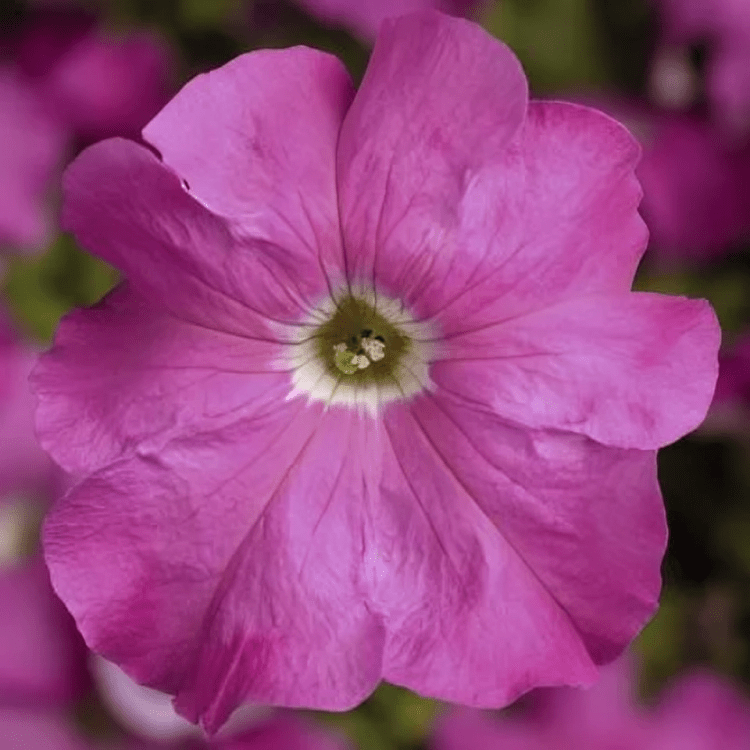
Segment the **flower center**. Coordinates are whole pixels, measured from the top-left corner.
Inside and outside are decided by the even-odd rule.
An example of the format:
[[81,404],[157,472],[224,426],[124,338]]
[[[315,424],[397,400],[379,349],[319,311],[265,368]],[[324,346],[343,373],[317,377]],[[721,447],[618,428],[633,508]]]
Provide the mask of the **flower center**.
[[392,380],[394,371],[403,356],[409,349],[409,338],[366,301],[349,296],[339,302],[332,317],[318,329],[317,334],[319,356],[334,377],[347,376],[362,383]]
[[429,363],[435,359],[435,332],[432,325],[414,320],[398,301],[367,290],[355,294],[348,290],[335,300],[328,298],[315,308],[285,349],[282,366],[292,371],[293,387],[292,396],[303,393],[311,400],[325,401],[327,405],[348,404],[375,416],[382,404],[395,400],[404,400],[431,386],[429,378]]

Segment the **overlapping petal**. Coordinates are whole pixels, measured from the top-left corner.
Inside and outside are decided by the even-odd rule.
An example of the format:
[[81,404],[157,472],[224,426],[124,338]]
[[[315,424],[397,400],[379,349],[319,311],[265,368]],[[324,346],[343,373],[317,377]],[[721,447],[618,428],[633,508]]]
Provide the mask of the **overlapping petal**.
[[669,444],[701,423],[710,404],[718,371],[716,356],[721,336],[718,322],[707,302],[663,295],[630,293],[582,297],[495,325],[484,327],[448,339],[445,359],[434,364],[431,375],[438,386],[479,403],[506,418],[534,428],[552,428],[581,433],[607,445],[647,449]]
[[174,439],[156,455],[144,455],[114,464],[83,481],[59,502],[45,527],[45,547],[55,586],[79,622],[89,646],[122,666],[139,681],[177,695],[178,710],[214,731],[237,705],[246,700],[337,708],[353,706],[371,691],[381,676],[383,626],[368,608],[361,580],[362,510],[355,498],[362,493],[363,451],[359,460],[346,449],[364,428],[356,416],[340,409],[321,418],[322,407],[309,407],[299,399],[279,405],[274,413],[249,417],[225,429]]
[[239,57],[223,67],[192,79],[144,130],[144,137],[158,149],[164,159],[187,183],[189,192],[213,211],[232,220],[235,231],[274,248],[265,250],[295,284],[309,284],[323,272],[331,274],[337,284],[341,281],[342,264],[335,177],[335,152],[341,123],[355,91],[343,64],[335,57],[310,49],[300,47],[289,50],[263,50]]
[[527,104],[525,83],[519,64],[505,46],[465,22],[423,14],[384,24],[366,75],[344,123],[338,155],[342,219],[351,279],[376,279],[386,292],[403,300],[420,317],[436,317],[446,333],[469,316],[487,322],[576,294],[627,290],[646,243],[646,230],[636,211],[641,193],[633,172],[640,149],[630,135],[615,121],[584,107],[554,103]]
[[385,671],[386,678],[420,691],[470,705],[502,705],[536,684],[590,683],[596,674],[594,664],[612,659],[623,649],[655,607],[660,585],[658,567],[666,542],[665,521],[654,470],[655,453],[603,448],[578,435],[520,430],[459,401],[441,395],[420,397],[411,407],[393,408],[384,420],[392,445],[381,493],[381,513],[376,522],[382,580],[374,598],[386,616],[390,634]]
[[461,227],[461,210],[485,163],[495,161],[523,122],[527,98],[526,82],[519,64],[509,49],[477,27],[459,19],[448,20],[437,14],[416,14],[384,23],[361,86],[343,124],[337,158],[340,205],[349,277],[353,281],[377,281],[380,288],[412,305],[425,289],[425,277],[429,272],[447,286],[440,298],[464,286],[467,271],[454,258],[455,235]]
[[78,474],[91,472],[120,458],[137,452],[156,451],[174,437],[187,437],[223,427],[235,421],[273,412],[291,390],[289,375],[275,370],[274,362],[280,349],[277,342],[247,338],[186,323],[148,302],[126,283],[109,294],[95,309],[71,312],[58,329],[53,350],[45,358],[45,365],[31,376],[38,400],[37,423],[40,440],[66,470]]
[[140,293],[185,320],[241,335],[270,337],[269,322],[281,323],[299,320],[327,289],[326,281],[315,257],[307,268],[285,249],[267,241],[242,236],[239,225],[210,211],[184,188],[179,177],[143,146],[121,139],[112,139],[98,143],[83,152],[66,171],[64,182],[66,198],[63,209],[63,225],[73,232],[82,245],[122,270]]

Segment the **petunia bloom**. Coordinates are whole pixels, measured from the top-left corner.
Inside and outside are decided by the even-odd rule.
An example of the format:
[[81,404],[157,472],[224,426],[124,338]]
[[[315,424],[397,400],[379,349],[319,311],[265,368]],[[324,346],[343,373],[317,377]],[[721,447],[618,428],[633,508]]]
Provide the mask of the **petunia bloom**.
[[155,151],[118,138],[86,149],[65,174],[63,218],[83,246],[120,268],[128,279],[94,308],[69,314],[33,376],[39,400],[38,427],[44,447],[79,481],[46,518],[45,549],[54,584],[91,646],[139,681],[175,695],[178,711],[214,731],[242,701],[344,710],[365,698],[382,678],[424,694],[480,706],[501,706],[537,684],[590,684],[642,626],[656,606],[666,531],[655,466],[656,449],[694,428],[705,415],[715,383],[719,328],[707,302],[628,291],[648,237],[638,213],[637,144],[620,124],[583,106],[528,101],[524,73],[508,48],[469,22],[432,12],[384,22],[361,87],[356,93],[339,60],[308,48],[253,52],[190,82],[143,131]]
[[638,704],[632,663],[627,659],[608,666],[599,684],[588,690],[562,688],[537,691],[529,696],[517,714],[500,718],[468,710],[449,712],[438,721],[430,748],[434,750],[462,750],[468,746],[488,750],[581,750],[716,750],[744,750],[750,743],[750,701],[739,690],[718,676],[706,671],[695,671],[681,676],[663,692],[656,707],[647,708]]
[[659,0],[664,34],[665,46],[708,43],[708,55],[706,67],[706,86],[708,97],[717,120],[731,135],[750,137],[750,5],[744,0]]
[[483,0],[298,0],[299,4],[320,18],[325,22],[348,27],[365,40],[371,40],[376,37],[380,24],[387,18],[411,12],[433,9],[459,16],[468,16],[477,11]]
[[702,427],[702,432],[733,435],[747,438],[750,421],[750,335],[745,333],[719,354],[719,373],[714,398],[707,418]]
[[643,156],[635,172],[645,192],[641,209],[649,229],[652,251],[664,259],[685,258],[705,260],[719,256],[738,245],[742,239],[750,234],[750,196],[744,187],[750,180],[750,146],[733,146],[721,141],[708,119],[694,114],[685,114],[651,108],[635,102],[601,99],[596,104],[625,124],[643,146]]
[[0,567],[0,605],[4,613],[0,625],[0,706],[23,708],[59,708],[80,697],[89,686],[89,682],[85,659],[85,647],[70,616],[51,588],[47,569],[39,555],[13,565]]
[[16,71],[0,66],[0,247],[10,245],[25,247],[39,247],[50,232],[50,220],[47,205],[48,194],[53,176],[60,172],[68,131],[52,114],[27,83]]
[[39,354],[29,345],[24,342],[13,326],[6,311],[0,307],[0,508],[5,501],[21,498],[42,500],[59,485],[61,478],[47,455],[39,445],[34,430],[34,400],[28,385],[28,376]]
[[77,145],[114,135],[135,136],[168,99],[171,55],[164,42],[151,33],[137,31],[119,37],[97,27],[95,18],[74,9],[63,8],[32,13],[15,36],[4,38],[0,53],[0,249],[37,250],[48,240],[52,227],[50,204],[55,180]]

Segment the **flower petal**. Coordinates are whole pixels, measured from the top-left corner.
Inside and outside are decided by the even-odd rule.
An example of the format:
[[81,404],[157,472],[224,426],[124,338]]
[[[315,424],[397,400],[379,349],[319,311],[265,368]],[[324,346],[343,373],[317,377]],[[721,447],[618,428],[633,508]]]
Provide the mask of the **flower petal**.
[[394,408],[384,418],[393,449],[387,460],[382,515],[375,523],[380,547],[370,553],[381,561],[374,608],[382,613],[389,631],[384,677],[421,693],[479,707],[504,705],[535,685],[590,684],[596,675],[594,663],[614,659],[654,610],[660,586],[659,565],[666,541],[664,514],[657,485],[654,452],[611,450],[578,436],[520,430],[430,395],[413,402],[411,408]]
[[449,343],[444,361],[435,363],[430,374],[437,386],[479,404],[502,417],[532,427],[561,429],[584,434],[604,444],[627,448],[654,449],[674,441],[697,426],[704,418],[712,397],[718,370],[719,324],[707,302],[640,292],[617,295],[584,297],[455,337]]
[[158,149],[166,163],[188,182],[190,193],[213,211],[235,221],[241,233],[283,248],[291,263],[302,264],[302,270],[311,263],[325,267],[332,274],[341,275],[342,255],[335,180],[335,151],[341,123],[354,95],[353,85],[342,63],[331,55],[303,47],[289,49],[256,51],[239,57],[219,69],[193,78],[144,130],[144,137]]
[[377,466],[377,444],[373,445],[372,424],[348,410],[336,409],[327,413],[312,436],[302,445],[297,461],[286,473],[277,475],[278,483],[260,519],[249,530],[225,569],[203,622],[198,657],[176,700],[177,708],[193,721],[199,720],[209,732],[215,731],[238,703],[246,701],[337,710],[351,709],[371,693],[382,676],[383,625],[368,605],[362,573],[362,548],[366,530],[364,505],[378,492],[368,460],[372,455]]
[[60,325],[51,351],[42,356],[31,378],[38,399],[37,425],[40,441],[62,467],[75,474],[88,473],[129,454],[155,450],[174,437],[187,438],[275,408],[292,389],[289,374],[274,371],[272,362],[279,349],[278,344],[235,336],[185,323],[149,304],[126,283],[117,288],[93,309],[73,311]]
[[[446,294],[431,290],[441,298],[466,279],[462,268],[453,268],[453,251],[462,208],[476,181],[477,172],[497,159],[522,123],[527,101],[527,88],[522,69],[510,49],[471,22],[427,12],[384,21],[362,83],[342,126],[337,163],[341,213],[350,281],[376,282],[387,293],[410,304],[423,288],[428,273],[450,286]],[[458,275],[458,281],[446,276],[447,266]]]
[[436,316],[446,333],[468,317],[488,322],[541,307],[575,293],[628,290],[647,241],[646,229],[636,210],[642,193],[633,174],[640,147],[624,128],[603,114],[579,105],[532,102],[526,110],[526,90],[521,67],[507,48],[465,22],[427,14],[385,23],[362,85],[344,122],[339,148],[340,201],[350,279],[368,281],[400,299],[420,317]]
[[212,328],[254,336],[270,336],[269,322],[284,323],[302,318],[329,288],[315,256],[307,264],[273,243],[239,235],[237,225],[209,211],[183,187],[178,177],[146,148],[122,139],[109,139],[87,149],[67,168],[64,178],[63,226],[74,233],[82,246],[121,269],[141,294],[181,318]]
[[351,500],[362,492],[361,459],[357,430],[366,423],[347,410],[332,410],[321,419],[322,406],[307,406],[297,398],[280,406],[275,413],[206,434],[174,440],[156,455],[146,455],[115,464],[85,480],[54,507],[45,524],[45,548],[55,587],[62,595],[91,647],[124,668],[135,680],[177,695],[177,709],[214,732],[240,702],[251,701],[336,708],[350,707],[365,697],[381,677],[382,625],[368,609],[360,579],[362,508]]

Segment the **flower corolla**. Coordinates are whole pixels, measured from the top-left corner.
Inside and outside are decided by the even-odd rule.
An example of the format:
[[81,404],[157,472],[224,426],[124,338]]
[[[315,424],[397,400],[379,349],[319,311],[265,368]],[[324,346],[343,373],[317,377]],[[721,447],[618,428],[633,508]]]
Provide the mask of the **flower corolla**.
[[526,79],[511,50],[469,22],[430,11],[384,22],[358,92],[338,59],[308,48],[252,52],[190,82],[143,131],[153,150],[119,138],[93,145],[65,173],[63,220],[82,245],[122,270],[127,279],[97,306],[68,315],[34,375],[41,442],[78,482],[52,510],[45,525],[45,551],[54,584],[92,647],[139,681],[175,695],[177,710],[212,731],[243,701],[345,710],[367,697],[382,678],[428,695],[479,706],[502,706],[537,684],[591,684],[600,664],[616,657],[655,609],[667,529],[656,476],[656,449],[694,428],[706,413],[716,377],[719,328],[707,302],[628,291],[648,236],[637,211],[641,191],[633,173],[639,146],[619,123],[584,106],[528,101]]

